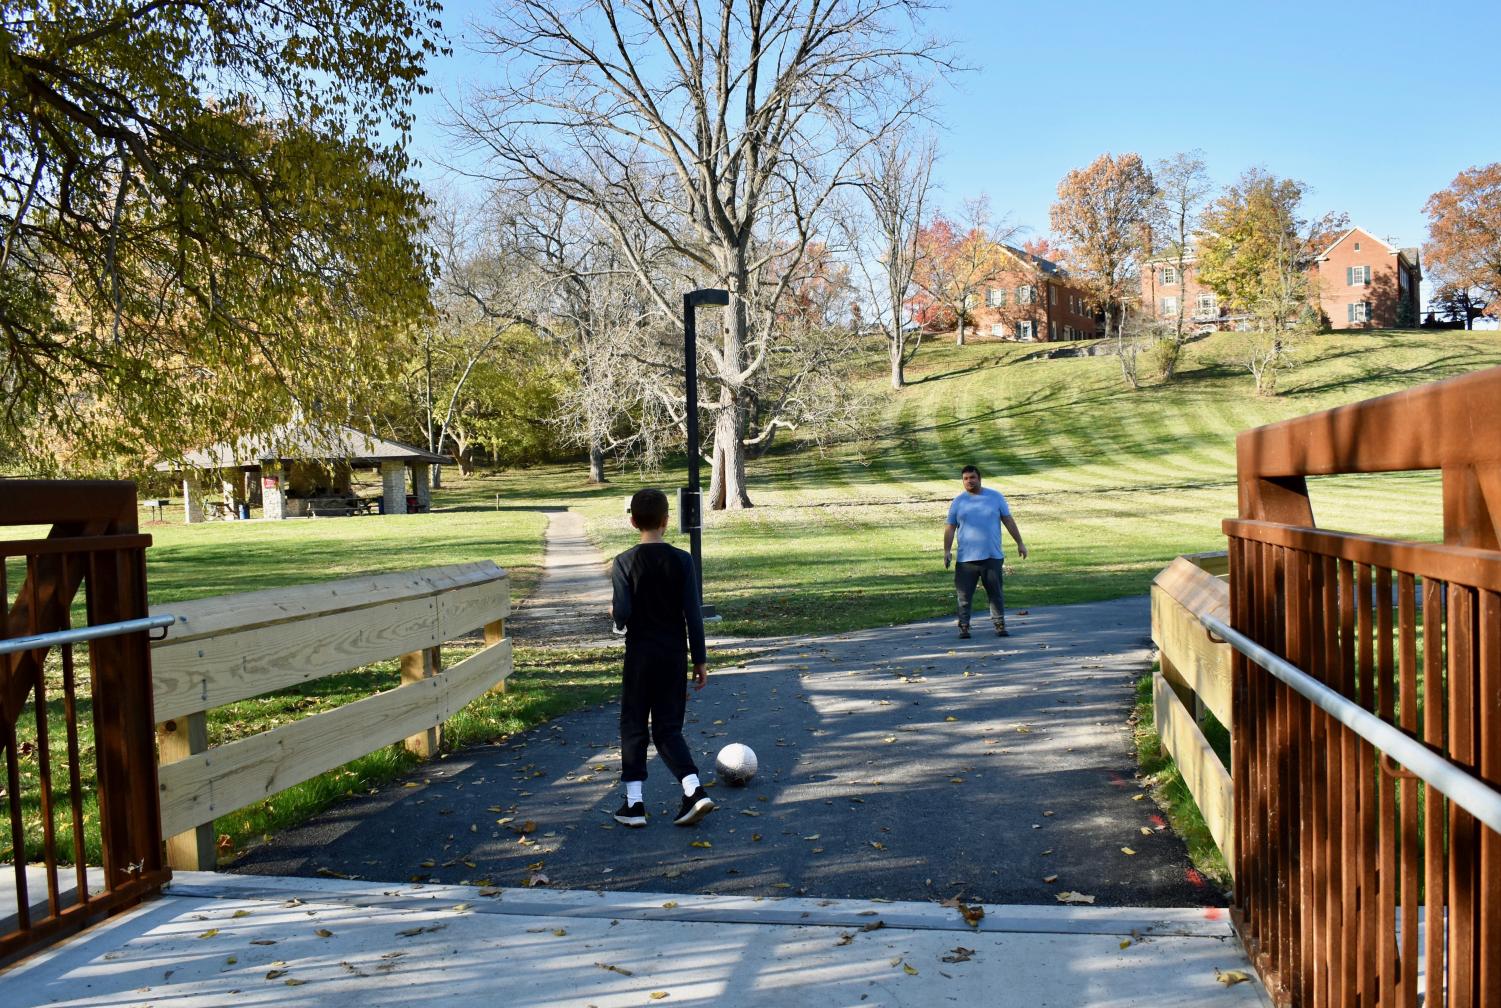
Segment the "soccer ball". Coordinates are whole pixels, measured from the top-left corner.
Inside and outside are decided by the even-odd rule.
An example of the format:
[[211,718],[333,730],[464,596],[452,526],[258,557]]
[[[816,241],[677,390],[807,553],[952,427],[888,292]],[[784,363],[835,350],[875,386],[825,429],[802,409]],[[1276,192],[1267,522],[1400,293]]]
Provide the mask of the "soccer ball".
[[719,778],[731,786],[743,786],[749,782],[759,768],[757,758],[752,748],[740,743],[731,743],[723,748],[718,754],[716,760],[716,771]]

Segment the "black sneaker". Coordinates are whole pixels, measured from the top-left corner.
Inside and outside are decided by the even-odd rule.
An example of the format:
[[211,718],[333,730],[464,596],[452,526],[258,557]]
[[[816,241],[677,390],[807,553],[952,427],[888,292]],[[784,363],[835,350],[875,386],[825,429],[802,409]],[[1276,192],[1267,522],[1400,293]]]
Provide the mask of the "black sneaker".
[[965,624],[960,624],[959,627],[958,637],[961,639],[970,639],[971,635],[969,626]]
[[624,803],[613,815],[615,821],[628,827],[637,828],[644,827],[647,823],[644,801],[634,803]]
[[677,826],[694,826],[717,807],[708,796],[704,788],[700,786],[690,795],[684,797],[678,814],[674,821]]
[[1011,636],[1004,623],[997,623],[995,626],[995,633],[997,637],[1007,637]]

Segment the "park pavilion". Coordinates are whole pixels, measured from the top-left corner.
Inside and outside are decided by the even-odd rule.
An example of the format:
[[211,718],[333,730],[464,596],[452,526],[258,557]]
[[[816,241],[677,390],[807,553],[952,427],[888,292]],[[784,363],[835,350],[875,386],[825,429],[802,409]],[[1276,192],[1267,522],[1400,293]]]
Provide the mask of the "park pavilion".
[[[403,514],[428,511],[431,503],[431,467],[445,463],[444,457],[407,444],[367,434],[342,425],[321,428],[289,422],[262,436],[247,437],[187,453],[181,459],[157,464],[156,470],[181,474],[186,522],[192,524],[214,517],[246,518],[252,507],[261,507],[265,519],[353,515],[360,513]],[[379,472],[379,495],[362,495],[356,486],[355,473],[362,470]]]

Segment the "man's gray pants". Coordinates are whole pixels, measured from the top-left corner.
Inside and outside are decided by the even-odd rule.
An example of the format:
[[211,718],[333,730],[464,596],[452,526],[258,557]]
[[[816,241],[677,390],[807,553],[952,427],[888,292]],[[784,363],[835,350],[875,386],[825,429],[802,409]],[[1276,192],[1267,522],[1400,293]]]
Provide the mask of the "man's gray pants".
[[1002,561],[996,557],[980,561],[958,562],[955,569],[955,583],[958,607],[958,622],[961,627],[968,627],[970,623],[973,596],[977,583],[983,583],[987,597],[991,618],[997,626],[1004,626],[1002,575]]

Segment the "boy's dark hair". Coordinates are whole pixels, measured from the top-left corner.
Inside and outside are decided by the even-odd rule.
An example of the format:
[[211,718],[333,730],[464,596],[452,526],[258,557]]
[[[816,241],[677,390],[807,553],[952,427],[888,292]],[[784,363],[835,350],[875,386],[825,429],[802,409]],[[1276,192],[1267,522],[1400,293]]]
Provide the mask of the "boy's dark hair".
[[661,490],[654,488],[644,488],[636,492],[631,498],[630,507],[631,522],[636,528],[646,530],[661,528],[667,516],[669,508],[667,496]]
[[966,474],[973,472],[975,475],[980,476],[982,475],[978,467],[972,464],[969,464],[964,466],[961,472],[961,477]]

